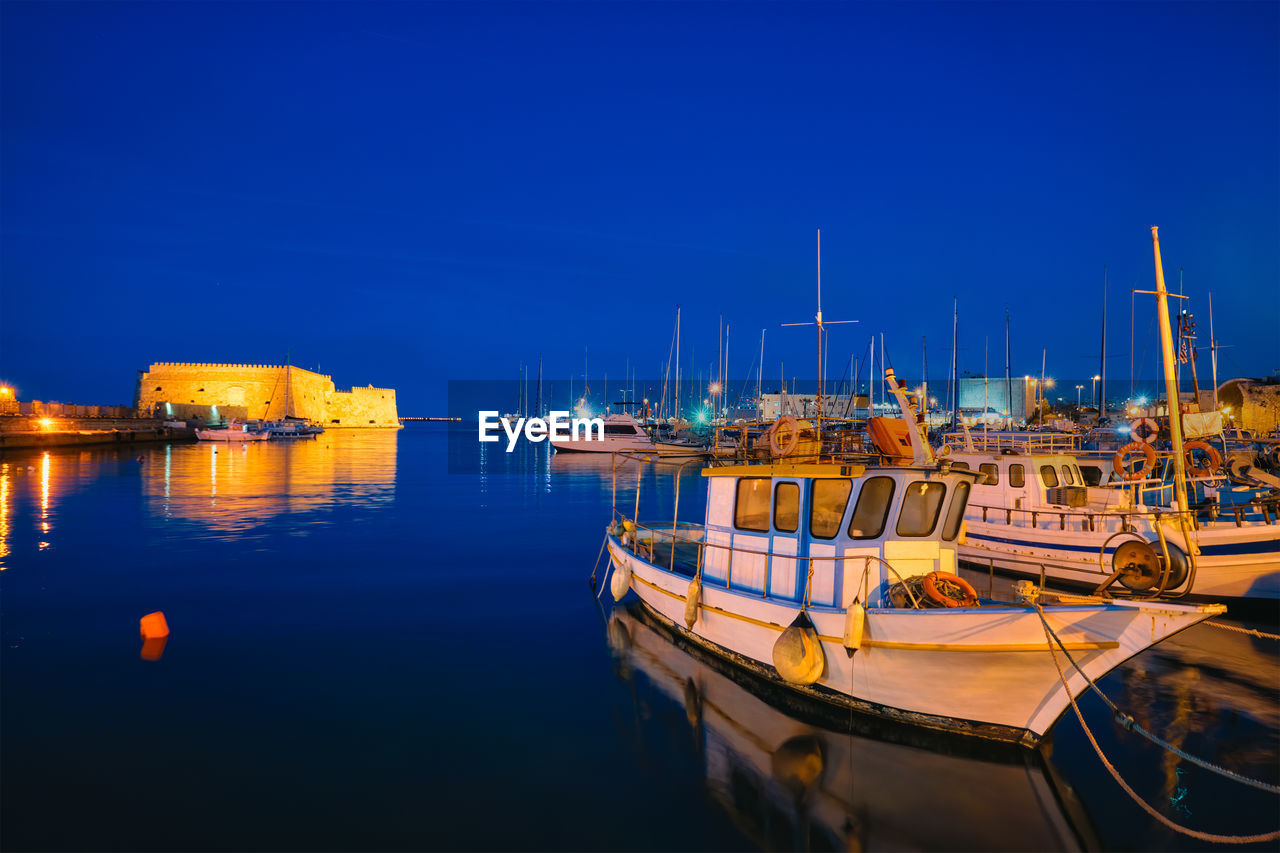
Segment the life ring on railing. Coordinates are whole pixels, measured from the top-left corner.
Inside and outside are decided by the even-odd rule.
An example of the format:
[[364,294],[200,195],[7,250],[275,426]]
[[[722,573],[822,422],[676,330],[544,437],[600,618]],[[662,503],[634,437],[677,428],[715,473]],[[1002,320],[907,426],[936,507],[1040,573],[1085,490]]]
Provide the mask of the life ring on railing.
[[[1217,449],[1207,442],[1199,440],[1192,440],[1183,445],[1186,458],[1187,474],[1193,477],[1205,477],[1209,476],[1218,469],[1221,463],[1221,457]],[[1195,467],[1192,450],[1203,450],[1208,455],[1209,461],[1208,467],[1202,468]]]
[[[1135,441],[1127,444],[1120,448],[1113,457],[1113,469],[1116,475],[1127,481],[1143,479],[1153,470],[1156,462],[1156,454],[1153,448],[1148,444]],[[1142,467],[1133,471],[1128,471],[1125,464],[1125,457],[1129,452],[1140,451],[1144,454],[1144,463]]]
[[[774,455],[784,457],[793,452],[797,446],[800,435],[800,429],[797,419],[791,415],[784,415],[777,420],[769,432],[769,445]],[[785,438],[779,438],[785,433]]]
[[958,575],[935,571],[924,576],[922,584],[926,597],[934,603],[948,608],[977,606],[978,600],[975,588]]

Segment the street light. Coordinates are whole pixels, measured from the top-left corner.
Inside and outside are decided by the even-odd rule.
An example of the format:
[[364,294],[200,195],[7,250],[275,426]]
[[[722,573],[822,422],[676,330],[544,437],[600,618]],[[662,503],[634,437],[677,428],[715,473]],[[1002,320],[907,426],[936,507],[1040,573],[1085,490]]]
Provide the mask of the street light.
[[1092,377],[1093,387],[1091,391],[1091,396],[1096,402],[1097,398],[1097,389],[1096,391],[1097,382],[1101,379],[1100,375],[1096,375]]
[[1084,386],[1082,384],[1076,386],[1077,390],[1077,410],[1079,410],[1081,406],[1081,393]]

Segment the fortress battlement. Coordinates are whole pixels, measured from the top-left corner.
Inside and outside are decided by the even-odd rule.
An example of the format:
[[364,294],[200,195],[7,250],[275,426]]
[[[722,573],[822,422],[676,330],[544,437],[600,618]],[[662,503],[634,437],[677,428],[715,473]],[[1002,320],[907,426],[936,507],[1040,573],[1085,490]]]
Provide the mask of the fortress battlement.
[[327,428],[356,427],[400,427],[394,389],[357,385],[346,391],[338,391],[329,375],[290,365],[210,363],[154,362],[147,371],[139,371],[135,395],[135,409],[149,415],[168,416],[175,407],[218,407],[220,416],[268,419],[298,417],[322,424]]

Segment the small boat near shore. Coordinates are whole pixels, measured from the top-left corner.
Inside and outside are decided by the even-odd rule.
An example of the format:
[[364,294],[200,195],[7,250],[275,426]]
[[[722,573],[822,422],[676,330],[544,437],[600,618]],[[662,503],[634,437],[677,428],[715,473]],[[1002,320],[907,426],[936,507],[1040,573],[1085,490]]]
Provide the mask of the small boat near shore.
[[195,431],[197,439],[202,441],[246,442],[251,441],[264,441],[272,438],[272,433],[261,428],[259,424],[232,421],[221,427],[206,429],[199,429]]

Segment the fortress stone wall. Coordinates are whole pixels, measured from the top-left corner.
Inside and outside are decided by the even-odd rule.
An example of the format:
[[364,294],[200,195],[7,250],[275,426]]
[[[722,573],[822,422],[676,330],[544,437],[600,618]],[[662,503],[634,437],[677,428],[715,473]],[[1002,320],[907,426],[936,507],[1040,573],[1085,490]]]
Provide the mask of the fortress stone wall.
[[163,417],[183,406],[220,406],[235,416],[242,411],[251,419],[280,419],[288,416],[308,419],[329,428],[358,427],[400,427],[394,390],[368,387],[337,391],[331,377],[292,366],[269,365],[179,363],[155,363],[146,371],[139,371],[135,396],[135,407],[140,414]]

